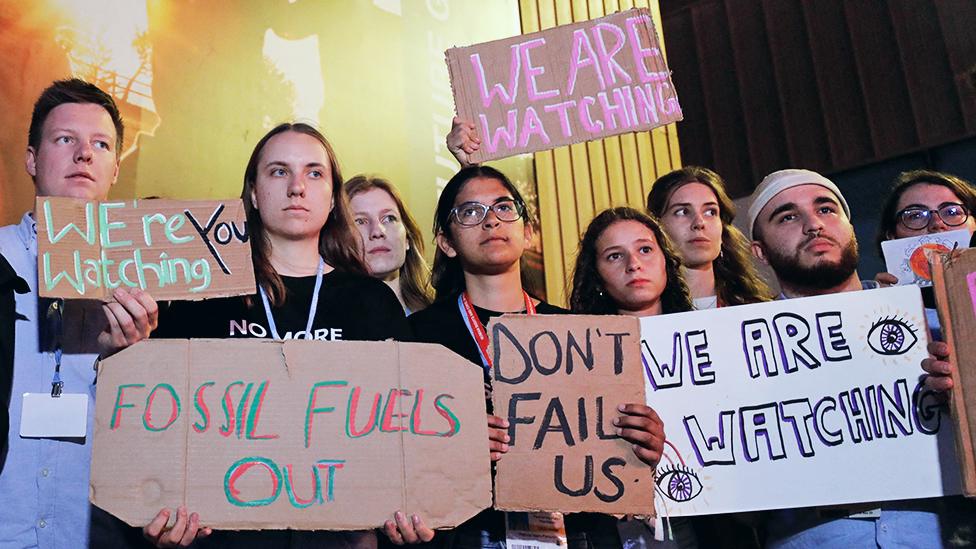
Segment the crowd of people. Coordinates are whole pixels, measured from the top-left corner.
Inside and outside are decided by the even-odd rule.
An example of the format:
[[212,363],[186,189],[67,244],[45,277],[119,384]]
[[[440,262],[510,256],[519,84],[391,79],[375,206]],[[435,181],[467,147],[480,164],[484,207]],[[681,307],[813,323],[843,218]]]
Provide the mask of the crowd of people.
[[[463,166],[442,191],[434,215],[435,254],[428,270],[421,232],[393,183],[379,177],[360,175],[344,180],[334,148],[316,128],[302,123],[279,124],[258,141],[244,170],[242,189],[258,294],[190,302],[157,303],[147,291],[120,287],[106,304],[38,297],[36,220],[30,211],[15,225],[0,228],[0,358],[3,368],[4,422],[9,424],[0,476],[0,547],[138,546],[263,547],[355,547],[419,543],[447,547],[505,547],[504,514],[489,509],[454,530],[435,532],[407,508],[372,532],[218,531],[206,526],[204,509],[163,509],[142,530],[130,528],[87,503],[96,361],[147,338],[181,338],[302,337],[329,340],[396,340],[440,343],[483,370],[487,398],[491,391],[489,343],[477,335],[492,318],[505,313],[655,315],[867,289],[895,282],[886,272],[864,281],[857,274],[859,251],[848,204],[837,185],[816,172],[800,169],[779,170],[766,177],[754,191],[746,235],[734,226],[735,209],[720,175],[703,167],[684,167],[655,181],[644,208],[614,207],[597,214],[582,234],[571,282],[568,310],[540,300],[523,289],[521,258],[533,237],[526,201],[507,176],[494,168],[467,164],[468,155],[481,146],[471,123],[456,119],[447,143]],[[666,545],[684,547],[934,547],[975,540],[973,508],[955,497],[870,505],[877,512],[859,519],[861,509],[800,509],[671,521]],[[37,100],[30,123],[26,165],[37,195],[104,200],[118,175],[123,125],[113,99],[92,84],[73,79],[53,83]],[[968,182],[948,174],[919,170],[900,175],[884,207],[879,241],[957,228],[976,229],[976,193]],[[22,438],[18,434],[23,394],[51,392],[55,384],[61,392],[89,394],[87,437]],[[613,423],[641,461],[653,469],[661,458],[666,426],[646,402],[619,403]],[[565,517],[569,547],[622,547],[623,543],[614,516],[584,513]],[[919,370],[929,388],[943,392],[952,387],[947,347],[936,340]],[[487,402],[491,460],[503,459],[508,449],[507,420],[494,414]],[[754,258],[773,269],[779,295],[759,275]],[[929,314],[930,327],[938,334],[937,316]],[[256,324],[261,330],[233,329]]]

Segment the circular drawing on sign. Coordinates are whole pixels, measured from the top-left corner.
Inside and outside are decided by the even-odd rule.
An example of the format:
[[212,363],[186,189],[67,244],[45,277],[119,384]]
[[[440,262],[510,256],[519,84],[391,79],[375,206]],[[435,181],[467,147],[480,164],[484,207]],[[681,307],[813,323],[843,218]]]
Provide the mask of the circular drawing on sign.
[[663,467],[657,480],[658,487],[662,489],[666,497],[676,502],[683,502],[691,500],[701,492],[703,487],[696,472],[684,465],[670,464]]
[[951,250],[944,244],[933,242],[923,244],[916,248],[909,258],[908,263],[910,269],[917,279],[928,281],[932,280],[930,259],[935,254],[948,254]]
[[867,335],[867,344],[875,353],[888,356],[904,354],[910,350],[918,340],[916,328],[909,322],[904,319],[893,316],[881,317],[870,328]]

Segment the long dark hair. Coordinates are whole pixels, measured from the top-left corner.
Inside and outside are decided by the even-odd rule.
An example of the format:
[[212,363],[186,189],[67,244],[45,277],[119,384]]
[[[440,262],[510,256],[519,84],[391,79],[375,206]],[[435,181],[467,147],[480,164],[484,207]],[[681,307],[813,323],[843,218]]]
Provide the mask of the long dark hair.
[[722,239],[719,257],[713,261],[716,293],[720,305],[735,305],[768,301],[773,298],[773,292],[759,274],[753,262],[749,243],[744,234],[732,224],[736,214],[735,205],[725,190],[725,184],[722,178],[715,172],[706,168],[697,166],[687,166],[668,173],[656,180],[647,198],[647,210],[659,219],[663,217],[671,197],[678,188],[689,183],[701,183],[710,188],[715,195],[719,206],[719,213],[722,224]]
[[[450,179],[440,195],[434,217],[433,235],[443,234],[446,238],[453,240],[451,225],[451,213],[456,199],[467,182],[478,177],[496,179],[511,195],[522,211],[527,212],[524,199],[514,184],[499,170],[486,166],[473,166],[462,169]],[[464,272],[458,257],[450,258],[438,248],[435,253],[432,269],[432,282],[437,300],[449,298],[465,289]],[[526,218],[522,220],[527,224],[531,221]]]
[[270,263],[270,244],[258,211],[251,202],[251,195],[256,183],[260,158],[266,144],[275,136],[290,131],[314,137],[326,150],[332,179],[332,190],[331,195],[333,208],[319,234],[319,253],[326,262],[338,271],[367,275],[368,273],[362,254],[361,238],[353,225],[347,198],[343,190],[343,180],[334,149],[326,138],[316,129],[307,123],[282,123],[264,135],[255,146],[245,169],[242,194],[251,242],[252,257],[257,283],[264,287],[272,306],[278,306],[286,300],[286,290],[281,278]]
[[415,220],[407,209],[398,191],[388,180],[376,176],[358,175],[346,182],[345,189],[347,196],[351,199],[356,195],[376,188],[387,193],[397,206],[400,218],[404,226],[409,247],[406,253],[405,261],[399,270],[401,292],[406,306],[412,311],[418,311],[430,305],[433,292],[430,283],[430,270],[424,258],[424,245],[421,232]]
[[942,186],[952,191],[966,208],[970,216],[976,214],[976,192],[971,183],[959,177],[947,173],[927,170],[915,170],[902,173],[893,181],[891,190],[884,202],[881,217],[879,231],[876,237],[876,243],[879,255],[883,256],[881,249],[881,242],[895,238],[896,226],[898,222],[897,215],[897,205],[902,195],[912,186],[923,183]]
[[596,242],[609,227],[618,221],[636,221],[648,227],[653,233],[664,257],[667,282],[661,296],[662,314],[690,311],[693,307],[689,289],[680,270],[681,262],[670,241],[657,220],[639,210],[628,207],[618,207],[605,210],[596,216],[588,226],[581,240],[573,272],[570,307],[573,312],[584,314],[616,314],[619,308],[607,291],[597,269],[597,257]]

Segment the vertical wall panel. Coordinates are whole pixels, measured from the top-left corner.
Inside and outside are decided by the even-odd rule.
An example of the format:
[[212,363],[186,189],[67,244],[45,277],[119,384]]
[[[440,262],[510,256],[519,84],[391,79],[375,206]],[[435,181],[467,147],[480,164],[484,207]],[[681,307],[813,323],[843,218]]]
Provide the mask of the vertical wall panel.
[[931,2],[919,2],[915,0],[889,0],[888,4],[891,11],[896,36],[906,72],[906,80],[914,109],[920,143],[941,143],[964,131],[958,97],[954,86],[945,84],[954,82],[935,7]]
[[884,2],[845,2],[844,6],[852,43],[852,52],[858,71],[858,81],[864,101],[875,159],[884,156],[890,151],[909,150],[919,145],[912,104],[906,83],[904,70],[888,9]]
[[726,179],[731,194],[738,196],[750,193],[758,178],[781,167],[782,159],[788,157],[786,142],[782,137],[784,128],[775,82],[761,67],[772,67],[772,59],[761,5],[754,0],[725,0],[734,66],[734,71],[739,89],[744,130],[740,135],[747,144],[752,171],[747,180]]
[[976,17],[976,3],[971,0],[937,0],[936,4],[940,25],[943,31],[949,63],[960,100],[960,105],[967,133],[976,133],[976,33],[973,28]]
[[820,100],[817,91],[817,84],[810,52],[810,37],[805,27],[799,2],[795,0],[763,0],[766,26],[769,36],[775,78],[781,102],[785,129],[785,137],[792,162],[799,166],[815,169],[823,169],[831,164]]
[[662,3],[670,65],[686,119],[678,124],[681,134],[680,149],[685,162],[714,168],[727,178],[732,196],[747,195],[767,172],[790,166],[805,167],[832,174],[976,136],[976,31],[976,0],[671,0]]
[[691,154],[695,159],[693,163],[709,166],[714,165],[713,149],[710,145],[710,138],[702,88],[702,71],[699,62],[700,56],[697,48],[691,10],[684,10],[669,16],[667,20],[668,32],[663,35],[662,40],[666,43],[669,54],[668,61],[669,67],[672,71],[672,77],[684,115],[684,120],[679,123],[681,130],[680,144],[683,157]]
[[705,6],[693,12],[693,25],[696,31],[696,47],[703,72],[712,76],[701,81],[711,146],[713,150],[721,150],[724,154],[715,157],[713,168],[730,181],[742,181],[748,179],[751,170],[747,145],[742,133],[743,123],[741,104],[724,4],[717,2]]
[[[610,206],[628,205],[643,209],[646,194],[655,178],[681,165],[676,128],[672,125],[649,132],[619,136],[535,154],[547,296],[550,302],[565,305],[568,298],[568,284],[581,234],[595,214]],[[663,44],[663,37],[659,8],[656,0],[521,0],[519,4],[523,34],[572,22],[586,20],[633,7],[650,7]],[[684,105],[681,87],[675,82],[679,97]]]
[[819,98],[821,103],[832,165],[854,165],[874,157],[861,91],[857,85],[857,68],[854,58],[850,54],[852,48],[842,3],[804,0],[801,9],[811,37],[810,48]]

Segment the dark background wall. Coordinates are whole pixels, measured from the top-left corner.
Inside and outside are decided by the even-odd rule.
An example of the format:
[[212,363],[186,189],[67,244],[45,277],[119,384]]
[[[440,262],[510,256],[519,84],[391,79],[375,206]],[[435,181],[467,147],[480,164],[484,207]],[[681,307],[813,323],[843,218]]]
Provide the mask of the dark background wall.
[[861,277],[870,277],[883,266],[873,244],[880,204],[893,178],[901,171],[920,168],[938,169],[976,181],[976,0],[666,0],[661,3],[665,39],[670,65],[686,119],[678,125],[683,163],[709,166],[724,176],[734,197],[745,197],[766,174],[778,169],[797,166],[816,170],[836,180],[850,202],[862,252]]

